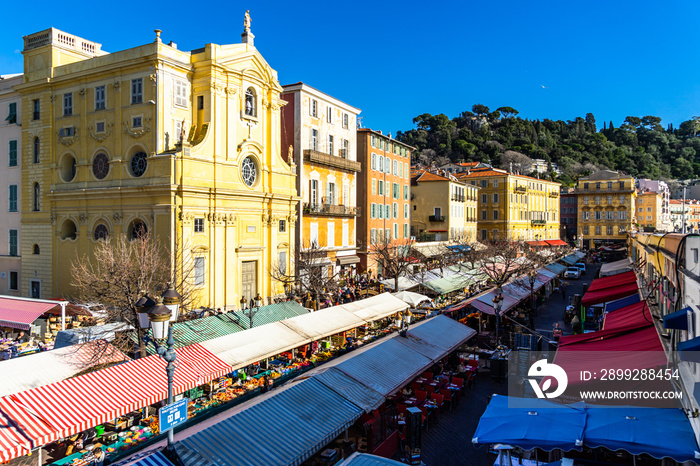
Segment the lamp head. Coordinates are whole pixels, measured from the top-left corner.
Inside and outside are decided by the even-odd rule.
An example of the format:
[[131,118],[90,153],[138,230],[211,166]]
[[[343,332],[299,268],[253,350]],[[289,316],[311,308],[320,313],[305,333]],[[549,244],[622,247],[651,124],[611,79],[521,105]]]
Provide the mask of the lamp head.
[[168,284],[168,288],[162,295],[163,304],[171,310],[171,314],[170,322],[176,322],[179,316],[179,309],[181,302],[181,296],[174,288],[172,284]]
[[156,340],[161,340],[165,338],[170,319],[172,314],[170,309],[162,303],[162,298],[159,298],[156,305],[151,309],[148,315],[151,325],[153,336]]
[[154,307],[156,303],[151,298],[144,294],[135,304],[135,309],[138,315],[139,325],[141,329],[148,329],[150,324],[148,313]]

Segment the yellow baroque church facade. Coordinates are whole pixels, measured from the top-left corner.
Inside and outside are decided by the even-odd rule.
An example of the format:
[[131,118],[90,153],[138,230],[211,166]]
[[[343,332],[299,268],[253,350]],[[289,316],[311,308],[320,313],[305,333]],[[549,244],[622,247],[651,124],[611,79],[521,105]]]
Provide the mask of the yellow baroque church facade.
[[[16,87],[22,97],[22,235],[22,295],[46,298],[72,295],[70,265],[79,256],[89,255],[102,238],[122,234],[132,236],[143,230],[156,236],[175,258],[194,267],[194,303],[201,306],[234,308],[244,296],[248,301],[259,293],[266,301],[284,292],[283,285],[270,276],[274,267],[290,267],[293,254],[297,200],[295,168],[280,155],[280,86],[276,74],[254,46],[248,20],[240,43],[229,45],[206,44],[202,49],[181,52],[174,43],[164,44],[157,29],[154,42],[114,53],[102,52],[101,45],[52,28],[24,37],[24,82]],[[180,271],[184,264],[172,264]]]

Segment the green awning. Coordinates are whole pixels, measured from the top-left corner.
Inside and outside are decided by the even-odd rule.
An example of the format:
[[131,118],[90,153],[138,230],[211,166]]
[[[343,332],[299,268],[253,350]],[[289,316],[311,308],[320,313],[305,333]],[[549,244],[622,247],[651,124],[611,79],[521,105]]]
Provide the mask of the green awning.
[[572,265],[578,262],[578,258],[576,255],[572,254],[565,256],[564,258],[560,259],[568,264]]
[[[253,326],[256,327],[266,324],[294,317],[310,312],[295,301],[285,301],[283,302],[269,305],[261,307],[257,313],[253,316]],[[250,328],[250,320],[248,316],[242,314],[240,310],[233,313],[238,319],[238,323],[245,329]]]
[[[250,319],[240,311],[236,311],[223,314],[206,317],[183,322],[178,322],[172,325],[175,347],[178,348],[232,334],[248,329],[250,325]],[[253,326],[256,327],[308,313],[306,309],[294,301],[285,301],[285,302],[263,306],[258,311],[253,318]],[[131,338],[135,341],[136,335]],[[148,349],[152,353],[150,345]]]
[[555,263],[554,263],[547,265],[545,268],[557,274],[558,275],[566,271],[567,267],[561,264]]
[[474,276],[468,275],[456,274],[450,276],[437,279],[424,283],[424,286],[440,294],[449,293],[463,288],[470,285],[479,282]]

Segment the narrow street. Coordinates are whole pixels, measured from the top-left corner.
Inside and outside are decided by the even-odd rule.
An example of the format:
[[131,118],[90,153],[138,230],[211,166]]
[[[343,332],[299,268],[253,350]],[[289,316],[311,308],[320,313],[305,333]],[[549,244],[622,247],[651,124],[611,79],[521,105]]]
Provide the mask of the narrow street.
[[535,330],[540,333],[551,338],[554,325],[558,322],[565,335],[571,334],[571,325],[565,324],[564,319],[565,311],[566,307],[569,303],[569,298],[577,294],[582,294],[584,282],[590,284],[593,280],[601,266],[600,264],[586,264],[587,268],[586,274],[582,275],[580,279],[568,279],[564,280],[569,284],[566,288],[566,297],[562,298],[561,292],[553,293],[538,310],[535,320]]
[[[422,460],[428,466],[472,466],[493,464],[496,455],[489,455],[486,447],[475,448],[471,442],[480,418],[492,394],[507,395],[508,384],[507,380],[499,381],[492,379],[488,369],[480,367],[475,386],[460,398],[459,404],[454,410],[443,412],[437,423],[430,425],[427,432],[423,431],[422,446]],[[584,283],[590,284],[600,268],[600,264],[587,264],[587,273],[577,280],[569,279],[565,298],[558,292],[551,295],[540,308],[535,321],[536,331],[551,338],[553,325],[558,321],[566,336],[571,333],[571,325],[564,325],[564,312],[570,296],[582,293]]]

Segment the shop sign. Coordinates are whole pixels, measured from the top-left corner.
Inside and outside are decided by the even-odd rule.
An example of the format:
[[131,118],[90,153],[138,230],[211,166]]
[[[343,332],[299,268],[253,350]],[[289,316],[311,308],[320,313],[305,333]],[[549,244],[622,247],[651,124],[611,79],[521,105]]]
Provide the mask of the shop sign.
[[180,400],[159,409],[159,432],[165,432],[187,421],[188,415],[187,409],[188,403],[188,398],[184,398]]

